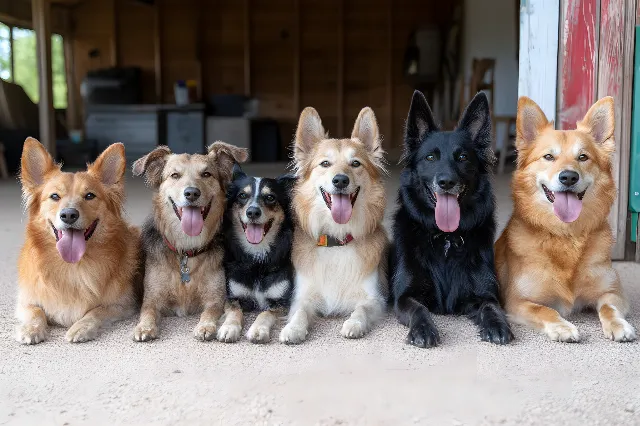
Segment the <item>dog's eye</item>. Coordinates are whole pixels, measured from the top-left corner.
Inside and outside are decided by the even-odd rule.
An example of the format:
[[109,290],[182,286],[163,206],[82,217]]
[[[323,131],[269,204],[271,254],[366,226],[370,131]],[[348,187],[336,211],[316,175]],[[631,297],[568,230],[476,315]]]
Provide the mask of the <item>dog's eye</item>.
[[468,160],[468,158],[467,154],[460,154],[458,157],[458,161],[463,162]]
[[543,158],[548,161],[553,161],[555,160],[554,156],[550,154],[545,154]]
[[176,180],[180,178],[180,174],[176,173],[172,173],[174,174],[171,174],[171,178],[176,179]]
[[430,154],[426,156],[427,161],[435,161],[435,159],[436,159],[434,154]]
[[93,193],[90,192],[86,194],[84,198],[86,200],[92,200],[96,198],[96,195]]
[[329,161],[325,160],[320,163],[320,164],[322,167],[327,168],[331,166],[331,163]]
[[582,162],[586,161],[590,158],[585,154],[582,154],[578,156],[578,160]]
[[245,193],[243,192],[238,195],[238,197],[239,199],[244,200],[248,198],[248,195]]
[[352,167],[356,168],[360,166],[362,164],[357,160],[353,160],[351,164]]
[[264,197],[265,201],[269,203],[273,203],[275,200],[275,196],[270,194]]
[[56,193],[54,193],[50,195],[50,199],[54,201],[59,201],[61,199],[59,195]]
[[203,172],[201,176],[203,178],[209,178],[213,175],[209,172]]

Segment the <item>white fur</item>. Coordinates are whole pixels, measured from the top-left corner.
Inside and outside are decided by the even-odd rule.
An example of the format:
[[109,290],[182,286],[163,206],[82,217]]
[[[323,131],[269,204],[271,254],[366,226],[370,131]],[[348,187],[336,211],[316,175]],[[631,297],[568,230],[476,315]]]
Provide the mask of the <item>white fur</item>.
[[268,299],[274,300],[282,298],[290,287],[290,283],[286,281],[282,281],[271,285],[266,291],[261,291],[258,289],[254,289],[247,287],[244,284],[231,280],[229,282],[229,290],[230,296],[237,298],[254,298],[257,302],[260,309],[265,310],[269,308]]

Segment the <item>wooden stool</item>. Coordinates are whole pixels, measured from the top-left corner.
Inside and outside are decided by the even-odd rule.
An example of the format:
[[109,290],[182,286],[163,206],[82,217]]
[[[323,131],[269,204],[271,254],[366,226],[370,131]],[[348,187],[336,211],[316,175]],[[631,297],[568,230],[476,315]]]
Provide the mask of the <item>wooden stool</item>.
[[0,145],[0,178],[4,179],[8,179],[9,175],[8,168],[5,156],[5,150],[4,146],[1,142]]

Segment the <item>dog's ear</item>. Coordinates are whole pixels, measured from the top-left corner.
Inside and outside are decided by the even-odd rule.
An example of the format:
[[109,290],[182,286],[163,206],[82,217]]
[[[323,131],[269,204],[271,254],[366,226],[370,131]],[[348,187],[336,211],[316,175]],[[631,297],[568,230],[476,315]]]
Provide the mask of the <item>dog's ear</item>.
[[105,186],[110,186],[118,184],[122,185],[126,167],[125,149],[123,143],[115,143],[106,148],[102,154],[98,157],[94,163],[88,166],[88,172],[102,182]]
[[489,103],[485,92],[478,92],[471,101],[462,114],[458,124],[456,130],[464,130],[468,132],[474,144],[482,148],[488,148],[491,144],[491,114],[489,108]]
[[291,199],[293,194],[293,190],[297,181],[297,177],[292,174],[286,174],[280,176],[276,178],[277,183],[283,187],[285,191],[285,201],[287,205],[291,202]]
[[534,141],[543,130],[550,125],[550,124],[541,108],[532,100],[529,97],[521,96],[518,101],[516,127],[517,134],[516,143],[516,149],[521,150]]
[[247,176],[244,172],[241,167],[239,163],[234,163],[232,171],[232,180],[236,180],[241,179],[247,177]]
[[614,138],[615,124],[615,117],[614,98],[609,96],[601,99],[590,108],[583,119],[577,123],[577,129],[590,134],[598,145],[602,147],[607,152],[612,154],[615,150],[615,142]]
[[49,153],[41,143],[32,137],[28,137],[24,142],[21,160],[21,171],[20,176],[24,193],[33,191],[45,182],[46,176],[51,172],[60,170]]
[[424,95],[420,91],[416,90],[413,95],[406,123],[404,138],[405,140],[405,156],[416,151],[427,135],[435,131],[439,130],[435,122],[432,112]]
[[295,163],[301,163],[311,151],[315,144],[326,137],[326,133],[322,124],[321,118],[316,110],[311,107],[306,107],[302,112],[300,116],[296,132],[293,153]]
[[159,147],[134,162],[132,168],[134,176],[142,176],[144,175],[147,185],[153,188],[159,187],[162,182],[162,172],[164,169],[168,157],[171,153],[170,149],[166,146],[159,146]]
[[246,148],[242,148],[220,141],[216,141],[208,147],[208,156],[215,162],[224,183],[229,182],[232,178],[234,165],[245,162],[248,158],[248,151]]
[[368,151],[372,153],[377,157],[378,153],[382,153],[382,149],[378,124],[373,110],[369,107],[365,107],[360,112],[356,120],[352,133],[351,138],[357,138],[364,144]]

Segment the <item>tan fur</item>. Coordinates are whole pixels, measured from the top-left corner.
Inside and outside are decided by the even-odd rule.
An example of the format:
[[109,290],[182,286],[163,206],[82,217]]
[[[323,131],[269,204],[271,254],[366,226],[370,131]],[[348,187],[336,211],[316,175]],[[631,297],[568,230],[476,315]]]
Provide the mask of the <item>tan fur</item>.
[[[344,324],[341,333],[344,337],[359,338],[369,331],[384,309],[384,301],[388,292],[386,272],[387,239],[382,223],[385,205],[385,193],[382,179],[384,159],[375,117],[371,108],[363,108],[358,117],[350,139],[331,139],[327,137],[319,116],[313,108],[305,108],[299,120],[294,149],[295,165],[299,179],[295,187],[292,204],[297,225],[294,235],[292,258],[295,270],[295,292],[289,322],[281,332],[280,341],[287,343],[300,343],[306,338],[310,324],[316,315],[352,315]],[[361,187],[350,221],[342,226],[334,222],[318,188],[328,188],[335,174],[346,174],[352,185]],[[350,233],[355,239],[344,247],[317,247],[318,236],[326,234],[341,239]],[[330,162],[329,168],[319,165],[325,160]],[[358,167],[351,166],[354,159],[362,164]]]
[[[153,198],[153,224],[163,237],[179,251],[209,247],[211,249],[188,259],[191,282],[183,284],[180,277],[180,256],[171,250],[163,241],[144,242],[147,255],[144,285],[145,291],[140,320],[134,331],[134,341],[147,341],[157,338],[159,333],[158,322],[161,315],[172,315],[184,316],[201,312],[200,320],[194,331],[194,336],[201,340],[211,340],[216,337],[218,321],[223,313],[226,297],[225,276],[223,266],[223,247],[217,240],[226,204],[225,192],[234,162],[244,162],[247,158],[246,150],[220,142],[210,145],[208,155],[172,154],[168,148],[160,147],[135,162],[133,167],[134,175],[144,175],[148,185],[158,190]],[[211,201],[211,207],[200,236],[189,236],[182,231],[180,222],[173,209],[168,197],[178,204],[185,187],[196,187],[202,192],[198,201],[203,207]]]
[[[40,143],[29,137],[23,147],[21,177],[28,216],[25,243],[21,251],[18,263],[19,288],[17,308],[17,316],[21,322],[17,330],[17,341],[28,344],[39,343],[46,338],[47,322],[70,327],[65,338],[71,342],[82,342],[94,339],[103,324],[133,315],[137,305],[134,283],[140,272],[140,249],[139,230],[126,224],[122,216],[125,165],[124,146],[120,144],[111,144],[85,172],[63,173]],[[49,222],[55,223],[61,209],[71,206],[80,212],[79,224],[86,228],[98,218],[98,225],[92,237],[88,240],[85,254],[78,263],[70,264],[63,261],[56,248],[56,240]],[[91,201],[83,199],[89,191],[97,197]],[[54,192],[60,196],[59,202],[49,198]]]
[[[512,192],[514,203],[514,214],[496,245],[496,263],[505,307],[511,318],[545,332],[551,339],[566,342],[579,341],[578,328],[561,317],[587,306],[597,308],[605,336],[616,341],[635,340],[635,331],[624,318],[629,307],[623,296],[619,278],[611,263],[610,253],[613,237],[607,218],[616,194],[616,189],[612,173],[611,155],[616,147],[613,139],[614,123],[613,98],[605,98],[594,104],[575,130],[555,131],[540,109],[532,100],[524,97],[518,101],[517,132],[518,165],[513,177]],[[571,223],[564,223],[556,217],[540,186],[540,182],[550,182],[561,170],[577,170],[588,185],[579,218]],[[556,161],[546,161],[543,156],[552,152]],[[589,156],[587,161],[578,161],[580,153]]]

